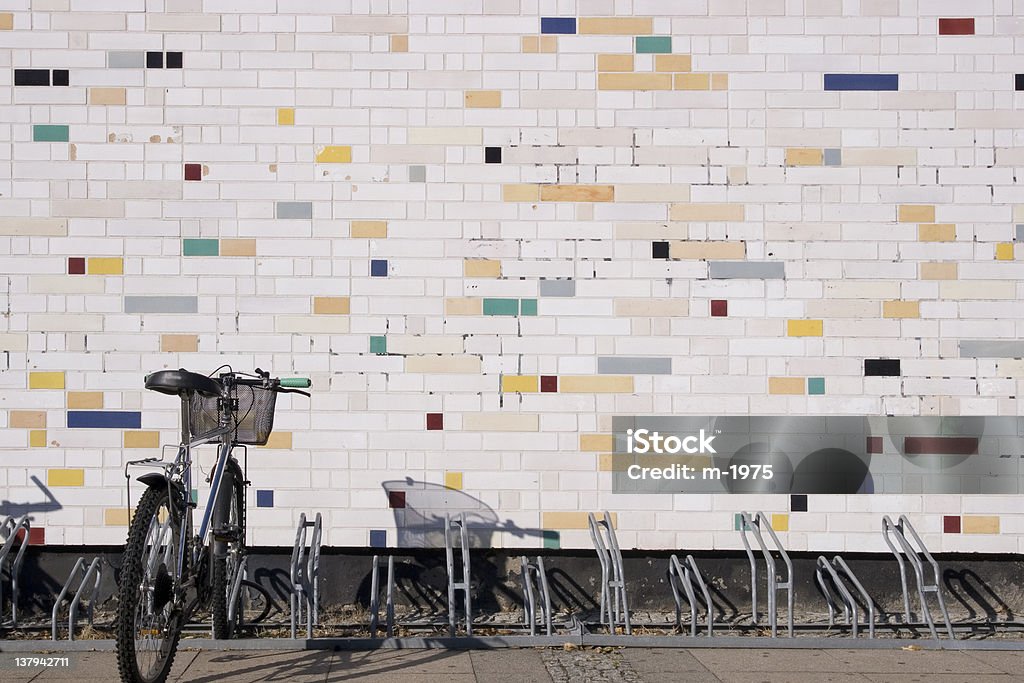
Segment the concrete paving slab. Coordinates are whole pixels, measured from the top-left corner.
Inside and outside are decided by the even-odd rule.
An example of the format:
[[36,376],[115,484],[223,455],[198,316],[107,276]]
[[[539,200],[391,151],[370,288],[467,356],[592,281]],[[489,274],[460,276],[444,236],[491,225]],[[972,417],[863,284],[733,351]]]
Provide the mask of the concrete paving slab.
[[635,671],[643,674],[652,673],[708,672],[708,668],[689,651],[672,649],[645,649],[625,648],[621,650],[623,657]]
[[173,680],[191,683],[213,683],[227,680],[240,681],[294,681],[298,683],[309,683],[325,681],[332,667],[333,653],[321,651],[273,652],[251,652],[228,651],[224,652],[199,652],[189,667]]
[[731,649],[727,650],[691,650],[692,655],[709,670],[716,673],[723,672],[812,672],[824,673],[828,672],[843,673],[852,670],[829,658],[821,650],[798,650]]
[[837,669],[834,665],[829,665],[828,671],[856,671],[867,674],[896,674],[905,675],[921,673],[974,675],[1002,673],[1000,670],[986,663],[983,657],[979,659],[971,656],[967,652],[957,651],[894,650],[830,650],[825,652],[826,656],[840,663],[842,667]]
[[1024,652],[1000,651],[964,652],[964,654],[972,658],[1004,673],[1016,675],[1024,678]]
[[487,674],[489,679],[491,676],[520,675],[519,682],[526,681],[551,681],[545,666],[539,649],[531,648],[529,649],[482,650],[469,651],[469,655],[473,671],[476,675]]
[[1014,676],[1002,673],[990,675],[980,674],[966,678],[961,674],[940,674],[929,673],[925,674],[866,674],[864,679],[873,683],[964,683],[968,681],[972,683],[1004,683],[1010,681],[1018,682],[1024,680],[1024,676],[1020,675]]
[[868,683],[869,679],[859,674],[850,673],[818,672],[723,672],[718,674],[718,679],[723,683]]
[[340,651],[334,653],[331,668],[332,675],[340,671],[358,671],[362,674],[387,674],[404,676],[408,674],[430,674],[444,676],[473,674],[473,666],[469,651],[429,650],[378,650],[367,652]]

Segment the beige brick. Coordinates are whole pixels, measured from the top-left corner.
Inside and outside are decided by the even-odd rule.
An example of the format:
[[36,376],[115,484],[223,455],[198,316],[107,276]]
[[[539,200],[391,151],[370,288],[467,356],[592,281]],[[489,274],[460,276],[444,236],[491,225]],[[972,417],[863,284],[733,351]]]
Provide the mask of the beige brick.
[[45,429],[46,425],[46,411],[37,410],[10,410],[8,417],[9,427],[14,428],[37,429]]
[[655,70],[659,72],[687,72],[691,71],[692,65],[692,59],[691,55],[674,54],[657,54],[655,57]]
[[801,395],[805,393],[806,379],[802,377],[769,377],[768,390],[768,394],[789,395]]
[[896,166],[900,165],[913,166],[917,164],[917,150],[913,148],[842,148],[842,166]]
[[539,36],[533,35],[528,36],[522,36],[521,41],[521,51],[524,53],[539,53]]
[[939,288],[939,299],[983,300],[1016,300],[1016,281],[980,280],[952,280],[940,282]]
[[266,444],[263,447],[272,449],[289,450],[293,449],[293,432],[289,431],[282,431],[276,430],[271,432]]
[[539,418],[537,414],[493,412],[489,413],[465,413],[462,419],[464,431],[530,432],[536,432],[539,428]]
[[501,261],[497,260],[481,259],[464,259],[464,277],[501,277]]
[[917,301],[885,301],[883,304],[883,318],[920,318],[920,303]]
[[109,526],[128,527],[131,517],[132,512],[128,508],[120,507],[115,508],[104,508],[104,525]]
[[615,184],[614,189],[615,202],[685,202],[690,200],[690,186],[683,183],[674,184],[670,183],[654,184],[644,184]]
[[105,199],[51,199],[50,204],[51,213],[59,216],[89,218],[124,218],[125,204],[124,200]]
[[481,127],[422,127],[420,128],[410,128],[408,132],[408,144],[433,145],[481,145],[483,139]]
[[707,73],[680,73],[674,75],[674,90],[710,90],[710,75]]
[[163,32],[214,33],[221,31],[221,17],[217,14],[170,14],[146,13],[147,29],[152,32]]
[[706,222],[727,221],[744,221],[744,204],[711,204],[681,203],[670,205],[670,220],[683,221]]
[[94,105],[122,105],[126,104],[126,88],[108,87],[95,87],[89,88],[88,95],[89,104]]
[[196,352],[198,349],[198,335],[192,334],[163,334],[161,337],[161,351],[166,352]]
[[918,232],[918,239],[925,242],[942,241],[956,241],[956,228],[955,224],[938,224],[930,223],[919,225]]
[[500,90],[481,90],[479,91],[466,91],[464,95],[465,101],[465,106],[469,108],[500,108],[502,102]]
[[409,51],[409,35],[392,35],[390,38],[390,46],[391,52],[398,53],[405,53]]
[[68,409],[103,409],[103,393],[96,391],[69,391],[66,395],[66,403]]
[[22,333],[10,333],[0,332],[0,352],[7,351],[26,351],[28,346],[28,339],[26,334]]
[[933,223],[935,220],[935,209],[934,205],[900,205],[898,208],[898,222]]
[[743,259],[746,254],[744,242],[719,242],[686,241],[682,242],[674,242],[670,244],[670,258],[711,260],[716,259],[730,260]]
[[634,69],[634,56],[631,54],[599,54],[597,57],[597,67],[599,72],[632,72]]
[[[542,526],[546,529],[589,529],[589,513],[582,511],[547,511],[542,513]],[[612,512],[610,515],[613,527],[617,527],[617,513]],[[604,512],[596,512],[594,513],[598,520],[603,520]]]
[[566,202],[607,202],[614,201],[615,197],[614,186],[608,185],[540,185],[541,201]]
[[955,280],[958,276],[958,265],[954,262],[929,262],[920,264],[920,278],[924,280]]
[[477,374],[481,373],[481,360],[478,356],[460,355],[445,356],[441,355],[428,355],[424,356],[407,356],[405,366],[407,372],[426,373]]
[[350,236],[354,238],[387,238],[387,222],[379,220],[355,220],[351,222],[350,231]]
[[220,239],[220,256],[247,257],[252,257],[256,256],[256,239],[232,238]]
[[539,51],[542,53],[555,53],[557,50],[557,36],[553,35],[544,35],[540,37],[539,44]]
[[598,90],[633,90],[637,91],[672,90],[672,74],[656,73],[632,72],[634,73],[598,73]]
[[13,30],[13,13],[9,12],[2,12],[0,15],[0,30]]
[[405,355],[426,354],[432,353],[445,354],[462,354],[465,350],[465,341],[461,335],[406,335],[388,334],[387,339],[387,348],[390,353]]
[[581,17],[578,22],[578,35],[650,35],[653,30],[653,19],[649,17]]
[[17,217],[0,217],[0,235],[11,236],[67,236],[67,220],[63,218]]
[[503,200],[507,202],[535,202],[540,200],[540,186],[535,184],[506,184],[502,186],[503,196]]
[[615,376],[611,375],[593,376],[582,375],[578,376],[569,375],[559,377],[559,393],[633,393],[633,376]]
[[157,431],[140,431],[132,430],[130,431],[125,431],[123,435],[123,444],[124,448],[160,448],[160,433]]
[[724,90],[728,89],[728,73],[711,73],[711,90]]
[[999,516],[991,515],[963,515],[961,531],[965,534],[1000,534],[1000,520]]
[[614,450],[614,435],[610,434],[579,434],[579,450],[583,452],[609,452]]
[[482,315],[482,299],[474,297],[459,297],[457,298],[447,298],[445,301],[445,315]]
[[689,315],[689,300],[684,298],[659,298],[655,299],[641,298],[615,298],[614,303],[614,311],[616,316],[629,317],[684,317]]
[[338,297],[321,296],[313,298],[313,313],[319,315],[348,315],[350,311],[350,301],[349,297]]
[[788,148],[786,151],[786,157],[785,162],[787,166],[821,166],[823,162],[823,153],[822,149],[816,148]]

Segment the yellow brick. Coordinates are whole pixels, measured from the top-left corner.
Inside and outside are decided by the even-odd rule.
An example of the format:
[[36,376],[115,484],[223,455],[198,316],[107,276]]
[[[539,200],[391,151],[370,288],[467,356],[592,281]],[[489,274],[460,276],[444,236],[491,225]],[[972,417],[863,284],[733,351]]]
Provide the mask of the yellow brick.
[[921,241],[933,242],[934,241],[955,241],[956,237],[956,229],[954,224],[921,224],[918,230],[918,239]]
[[60,486],[84,486],[84,469],[47,469],[47,485],[51,487]]
[[90,105],[122,105],[126,104],[126,89],[114,87],[94,87],[88,89],[88,100]]
[[160,445],[159,440],[160,435],[158,431],[125,431],[123,437],[123,442],[124,448],[159,448]]
[[603,72],[632,72],[634,68],[634,58],[632,54],[599,54],[597,59],[598,71]]
[[448,489],[462,490],[463,486],[463,472],[446,471],[444,477],[445,487],[450,488]]
[[362,220],[360,221],[352,221],[350,228],[350,236],[354,238],[387,238],[387,222],[378,220]]
[[1000,533],[1000,517],[992,515],[963,515],[961,531],[965,534],[996,534]]
[[570,202],[607,202],[614,201],[614,186],[608,185],[541,185],[541,201]]
[[539,380],[538,376],[503,375],[501,379],[501,388],[502,392],[509,393],[517,392],[522,393],[535,393],[539,391]]
[[482,299],[471,297],[461,297],[459,298],[449,298],[445,300],[445,315],[482,315]]
[[256,239],[234,238],[226,238],[220,240],[220,256],[256,257]]
[[785,162],[787,166],[821,166],[823,162],[823,153],[822,149],[808,148],[788,148],[786,151],[786,157]]
[[614,312],[615,316],[632,317],[642,316],[647,317],[683,317],[689,314],[689,301],[684,298],[666,298],[658,299],[636,298],[615,298],[614,303]]
[[13,30],[13,13],[5,12],[0,14],[0,30]]
[[409,35],[399,35],[397,34],[390,37],[390,46],[391,52],[400,53],[404,53],[409,51]]
[[313,304],[313,314],[339,315],[347,315],[350,311],[350,301],[349,297],[314,297]]
[[921,263],[920,268],[920,278],[926,280],[955,280],[958,276],[958,267],[956,262],[932,262],[930,263]]
[[579,440],[580,444],[579,447],[581,452],[608,452],[614,450],[614,436],[610,434],[581,434]]
[[288,450],[292,449],[293,445],[293,432],[287,431],[272,431],[264,447],[273,449]]
[[649,17],[581,17],[578,22],[578,34],[583,35],[650,35],[653,30],[653,20]]
[[681,73],[674,76],[674,90],[708,90],[710,87],[710,75],[707,73]]
[[521,51],[524,53],[539,53],[539,36],[523,36],[521,39]]
[[9,427],[14,428],[41,429],[46,427],[46,412],[41,410],[37,411],[31,410],[11,410],[9,414]]
[[768,389],[770,394],[793,395],[801,395],[805,393],[806,380],[802,377],[769,377]]
[[482,90],[480,91],[465,91],[465,106],[469,108],[501,108],[501,91],[495,90]]
[[341,145],[326,146],[318,147],[316,151],[315,161],[318,163],[351,163],[351,146]]
[[787,324],[787,334],[792,337],[813,336],[822,336],[823,332],[823,320],[789,320]]
[[405,368],[407,372],[442,374],[479,374],[481,370],[481,359],[476,356],[452,355],[435,355],[415,355],[406,357]]
[[670,243],[670,254],[671,258],[708,260],[715,259],[743,259],[745,255],[745,242],[724,242],[683,241]]
[[728,73],[713,73],[711,76],[711,90],[726,90],[728,87]]
[[557,46],[557,36],[553,35],[545,35],[540,37],[539,46],[539,51],[542,53],[552,53],[556,52]]
[[43,371],[29,372],[29,389],[65,389],[65,378],[63,372]]
[[567,376],[559,378],[559,393],[633,393],[633,376],[589,376],[583,375],[581,376]]
[[501,262],[498,260],[482,259],[464,259],[464,277],[500,277],[501,273]]
[[777,532],[785,532],[789,530],[789,513],[773,513],[771,516],[771,524],[773,529]]
[[46,446],[46,430],[30,430],[29,435],[29,445],[33,448],[40,448]]
[[66,394],[67,409],[103,409],[103,392],[71,391]]
[[502,186],[503,192],[503,200],[510,202],[534,202],[539,201],[540,194],[539,185],[533,184],[506,184]]
[[1000,243],[996,245],[995,256],[997,260],[1014,260],[1014,247],[1013,243]]
[[659,72],[687,72],[691,71],[692,65],[692,59],[690,55],[668,54],[657,54],[655,57],[655,70]]
[[127,527],[130,523],[131,511],[126,508],[106,508],[104,511],[104,525],[111,526]]
[[616,456],[611,453],[603,453],[598,455],[598,471],[605,472],[614,471],[615,469]]
[[87,261],[87,274],[110,275],[123,275],[123,259],[118,257],[90,257]]
[[932,205],[900,205],[898,208],[898,222],[934,223],[935,220],[935,207]]
[[[589,529],[589,513],[581,511],[552,511],[542,513],[542,526],[547,529]],[[617,527],[617,513],[612,512],[610,515],[613,527]],[[604,519],[604,512],[595,512],[595,517],[600,521]]]
[[295,125],[295,112],[294,108],[277,108],[277,121],[278,125]]
[[717,221],[744,221],[744,204],[712,204],[680,203],[670,205],[670,219],[676,221],[712,222]]
[[637,91],[672,90],[672,75],[663,73],[598,73],[598,90],[619,91],[624,90]]
[[918,301],[885,301],[883,304],[883,318],[920,318],[920,305]]
[[187,334],[165,334],[161,336],[161,351],[166,352],[196,352],[198,349],[198,336]]

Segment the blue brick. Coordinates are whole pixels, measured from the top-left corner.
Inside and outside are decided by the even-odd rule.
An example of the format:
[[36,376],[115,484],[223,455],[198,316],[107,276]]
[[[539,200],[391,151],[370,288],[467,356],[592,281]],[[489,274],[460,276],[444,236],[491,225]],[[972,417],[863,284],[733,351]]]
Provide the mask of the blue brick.
[[824,90],[829,91],[898,91],[898,74],[824,74]]
[[270,508],[274,507],[274,490],[256,490],[256,506],[259,508]]
[[386,534],[386,530],[369,530],[369,545],[373,548],[383,548],[387,546]]
[[541,34],[576,34],[576,18],[572,17],[541,17]]
[[141,429],[141,412],[121,411],[91,411],[87,410],[79,411],[72,410],[67,412],[67,428],[74,428],[136,429]]
[[375,259],[371,260],[370,269],[370,275],[374,277],[386,277],[388,274],[388,264],[387,260]]

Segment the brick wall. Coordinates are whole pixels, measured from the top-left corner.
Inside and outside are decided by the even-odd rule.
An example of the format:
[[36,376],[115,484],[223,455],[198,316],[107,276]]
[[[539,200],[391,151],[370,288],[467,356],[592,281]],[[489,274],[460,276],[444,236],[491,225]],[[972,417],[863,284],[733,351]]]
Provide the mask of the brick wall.
[[51,544],[121,544],[128,513],[122,465],[176,439],[177,402],[141,389],[144,373],[169,366],[208,372],[221,364],[313,377],[315,397],[282,399],[271,444],[249,452],[250,543],[287,545],[300,511],[324,511],[331,546],[396,545],[420,516],[470,508],[481,522],[500,525],[479,542],[508,547],[588,547],[585,512],[610,507],[627,548],[735,548],[735,511],[765,508],[795,550],[882,550],[880,514],[908,512],[936,550],[1017,552],[1024,537],[1018,498],[955,496],[612,496],[607,465],[613,414],[779,414],[1016,415],[1023,367],[1021,290],[1024,193],[1017,186],[1024,62],[1018,3],[872,0],[570,0],[352,1],[333,3],[278,0],[7,0],[0,14],[0,492],[5,512],[28,510],[36,517],[34,540]]

